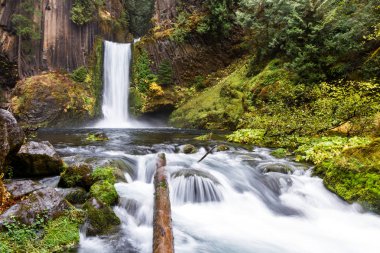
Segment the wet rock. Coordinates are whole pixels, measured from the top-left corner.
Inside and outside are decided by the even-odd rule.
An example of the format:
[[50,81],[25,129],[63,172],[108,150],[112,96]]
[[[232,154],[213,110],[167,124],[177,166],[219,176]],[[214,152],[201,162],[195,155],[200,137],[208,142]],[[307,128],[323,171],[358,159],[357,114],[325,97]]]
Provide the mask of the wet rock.
[[76,187],[74,188],[60,188],[56,190],[66,199],[66,200],[72,204],[84,204],[89,198],[89,193],[84,189],[80,187]]
[[12,197],[15,198],[19,198],[23,196],[27,195],[35,191],[47,187],[37,182],[30,180],[9,180],[11,181],[5,184],[5,185],[9,193],[11,193]]
[[33,192],[26,198],[12,206],[0,216],[0,221],[5,221],[9,220],[13,217],[17,220],[21,221],[22,223],[29,224],[33,223],[38,216],[46,216],[46,218],[51,219],[57,217],[70,207],[63,197],[63,196],[54,189],[50,187],[46,187]]
[[109,139],[105,133],[103,132],[95,132],[93,133],[89,133],[86,139],[86,140],[91,141],[105,141],[109,140]]
[[36,142],[32,141],[28,142],[22,146],[16,156],[12,159],[11,164],[14,169],[13,174],[16,177],[38,177],[59,175],[63,168],[63,161],[50,143],[46,141],[40,142]]
[[218,145],[216,151],[217,149],[217,153],[218,152],[230,150],[230,147],[226,145],[222,144],[220,145]]
[[173,178],[176,178],[182,176],[186,178],[193,176],[196,176],[210,179],[212,181],[216,184],[219,184],[219,181],[212,175],[206,171],[195,169],[182,169],[171,174],[172,179]]
[[61,178],[59,182],[59,187],[69,188],[77,186],[82,187],[88,190],[94,182],[93,181],[91,176],[92,170],[91,166],[85,163],[77,163],[66,168],[64,172],[61,173]]
[[54,188],[58,187],[58,184],[60,180],[60,176],[55,176],[53,177],[44,178],[40,180],[39,179],[39,183],[40,183],[48,187],[50,187]]
[[190,144],[187,144],[182,147],[182,152],[186,154],[192,154],[197,152],[197,148],[194,146]]
[[115,214],[110,206],[106,205],[99,201],[94,198],[92,198],[85,203],[84,208],[87,212],[88,216],[87,221],[88,226],[87,229],[87,235],[91,236],[108,234],[113,232],[117,230],[117,226],[120,225],[120,220]]
[[0,173],[3,172],[3,168],[6,162],[9,158],[17,153],[24,142],[25,136],[22,130],[18,125],[16,120],[12,114],[6,110],[0,109]]
[[261,168],[263,173],[275,172],[277,173],[288,174],[292,172],[292,169],[286,165],[284,164],[268,164],[266,165],[265,165]]

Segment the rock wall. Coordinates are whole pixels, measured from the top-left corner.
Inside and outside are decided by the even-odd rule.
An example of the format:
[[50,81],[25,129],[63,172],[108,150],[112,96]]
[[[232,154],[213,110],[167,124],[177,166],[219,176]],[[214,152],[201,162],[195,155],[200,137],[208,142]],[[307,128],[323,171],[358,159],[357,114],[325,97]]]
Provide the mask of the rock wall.
[[[60,70],[71,71],[76,68],[87,63],[87,57],[91,52],[96,37],[100,36],[108,40],[125,41],[126,36],[118,36],[112,33],[111,29],[107,29],[107,23],[99,17],[87,24],[81,26],[77,25],[70,20],[70,11],[73,4],[74,0],[35,0],[35,13],[34,21],[39,24],[40,38],[37,42],[33,42],[32,51],[29,55],[22,55],[22,64],[21,68],[23,77],[35,75],[44,71],[49,71]],[[16,12],[19,1],[9,0],[0,0],[0,56],[6,58],[8,63],[13,64],[17,62],[17,39],[11,22],[12,16]],[[124,10],[122,0],[109,0],[102,9],[102,16],[108,20],[119,17],[122,10]],[[0,73],[0,80],[4,79],[3,73]]]

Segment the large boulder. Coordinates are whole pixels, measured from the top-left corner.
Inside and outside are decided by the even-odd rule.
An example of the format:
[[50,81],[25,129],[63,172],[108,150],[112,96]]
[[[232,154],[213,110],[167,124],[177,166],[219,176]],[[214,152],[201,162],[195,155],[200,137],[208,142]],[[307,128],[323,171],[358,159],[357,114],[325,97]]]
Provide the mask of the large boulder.
[[12,160],[11,164],[13,168],[13,177],[39,177],[59,175],[63,169],[63,162],[62,160],[54,148],[49,142],[45,141],[41,142],[36,142],[32,141],[28,142],[22,146],[17,154]]
[[46,187],[34,191],[26,197],[19,202],[12,206],[0,216],[0,226],[3,221],[9,221],[13,219],[19,220],[21,222],[27,224],[32,224],[37,219],[44,216],[48,219],[54,218],[60,215],[69,208],[68,204],[61,195],[54,189],[50,187]]
[[5,163],[10,157],[10,156],[14,155],[18,152],[24,141],[25,136],[22,130],[18,125],[16,120],[12,114],[6,110],[0,109],[0,175],[4,170]]

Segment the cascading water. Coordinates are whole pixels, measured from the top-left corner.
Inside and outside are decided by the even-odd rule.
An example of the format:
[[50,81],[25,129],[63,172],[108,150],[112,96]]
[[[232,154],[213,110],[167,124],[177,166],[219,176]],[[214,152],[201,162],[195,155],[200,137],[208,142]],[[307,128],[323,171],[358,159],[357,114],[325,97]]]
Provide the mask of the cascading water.
[[108,41],[104,41],[104,60],[103,81],[104,85],[103,92],[103,99],[102,110],[104,119],[95,125],[96,128],[126,128],[143,127],[142,124],[131,119],[129,113],[129,99],[130,77],[130,66],[132,58],[132,43],[117,43]]
[[[114,161],[123,166],[129,183],[118,182],[115,186],[120,198],[120,204],[113,209],[122,222],[119,233],[100,237],[87,237],[82,233],[78,253],[114,253],[118,252],[135,253],[139,252],[148,253],[152,252],[152,242],[153,202],[154,190],[152,179],[157,153],[165,151],[166,155],[172,206],[172,214],[176,253],[336,253],[377,253],[380,230],[380,216],[363,211],[358,204],[350,205],[340,199],[325,188],[321,179],[311,176],[309,167],[284,159],[276,159],[270,155],[270,150],[260,148],[250,151],[240,148],[233,148],[227,152],[217,152],[208,156],[200,163],[196,163],[207,151],[202,148],[195,154],[186,154],[178,153],[181,145],[192,140],[195,135],[186,135],[183,130],[105,130],[110,140],[101,146],[94,146],[90,144],[71,145],[78,136],[78,131],[73,132],[71,139],[63,132],[68,145],[63,144],[60,137],[54,144],[67,163],[73,159],[87,161],[89,157],[98,164],[102,161]],[[197,143],[201,146],[209,146],[209,143]],[[58,137],[55,131],[54,138]]]

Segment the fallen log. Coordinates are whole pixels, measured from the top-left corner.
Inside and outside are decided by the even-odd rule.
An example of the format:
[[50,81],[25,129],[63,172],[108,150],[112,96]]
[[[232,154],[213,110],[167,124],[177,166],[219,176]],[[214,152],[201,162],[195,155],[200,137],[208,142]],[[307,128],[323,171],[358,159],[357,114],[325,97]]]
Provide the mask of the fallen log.
[[170,199],[169,192],[166,169],[165,170],[166,162],[165,154],[162,153],[158,155],[156,166],[156,171],[154,179],[155,196],[154,197],[154,206],[153,229],[153,253],[174,253],[174,240],[172,228],[171,209]]

